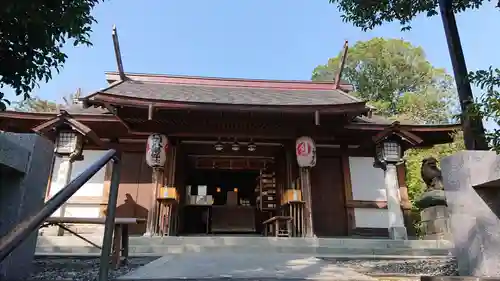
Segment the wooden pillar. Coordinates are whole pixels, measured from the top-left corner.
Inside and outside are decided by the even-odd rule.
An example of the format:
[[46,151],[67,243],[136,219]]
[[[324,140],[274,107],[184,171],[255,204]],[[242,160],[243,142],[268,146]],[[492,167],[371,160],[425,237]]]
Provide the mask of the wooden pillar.
[[[165,176],[165,185],[169,187],[175,187],[176,189],[175,182],[176,182],[175,178],[175,174],[177,157],[176,158],[177,152],[177,146],[172,145],[168,153],[167,158],[167,172]],[[176,229],[175,223],[177,215],[177,209],[174,202],[170,202],[168,208],[168,214],[167,218],[168,222],[168,235],[176,235]],[[175,191],[179,192],[178,190]]]
[[407,227],[408,236],[415,237],[416,235],[416,230],[414,226],[414,221],[411,209],[412,209],[412,205],[409,199],[408,190],[406,183],[406,166],[403,162],[397,166],[399,191],[401,199],[401,207],[403,212],[403,216],[406,229]]
[[164,172],[162,168],[153,168],[152,177],[152,188],[153,188],[151,201],[150,205],[148,209],[148,213],[146,229],[145,236],[153,236],[158,234],[158,203],[157,197],[159,188],[163,185]]
[[344,194],[347,219],[347,234],[348,236],[352,235],[353,231],[356,228],[354,207],[350,206],[347,204],[353,200],[352,186],[349,160],[349,156],[344,152],[341,156],[341,163],[343,172],[344,188]]
[[310,172],[310,168],[304,168],[300,168],[300,176],[302,193],[303,199],[305,203],[304,208],[304,213],[305,235],[307,237],[314,237],[312,215],[312,208],[311,189]]

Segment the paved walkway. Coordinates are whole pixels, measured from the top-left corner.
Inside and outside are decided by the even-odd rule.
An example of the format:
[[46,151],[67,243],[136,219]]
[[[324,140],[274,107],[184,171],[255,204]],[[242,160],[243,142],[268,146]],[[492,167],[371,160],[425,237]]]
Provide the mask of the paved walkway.
[[263,255],[255,254],[228,254],[224,253],[216,254],[209,254],[189,253],[189,254],[165,256],[150,263],[117,279],[120,280],[136,280],[145,279],[149,280],[188,279],[197,279],[214,278],[212,279],[228,278],[252,280],[267,279],[286,279],[291,280],[304,279],[340,281],[347,280],[368,281],[372,281],[377,279],[356,272],[352,270],[334,265],[333,263],[309,256],[302,255],[280,254],[267,254]]

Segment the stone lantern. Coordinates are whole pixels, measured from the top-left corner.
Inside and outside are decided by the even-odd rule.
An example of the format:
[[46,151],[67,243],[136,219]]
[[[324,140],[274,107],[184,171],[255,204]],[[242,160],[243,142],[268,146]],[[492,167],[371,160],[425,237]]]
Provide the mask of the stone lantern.
[[386,191],[389,225],[389,234],[392,240],[393,239],[403,240],[408,238],[406,227],[405,228],[403,213],[401,209],[397,169],[396,165],[403,161],[402,155],[401,139],[395,135],[391,135],[376,142],[376,152],[375,163],[384,170],[385,187]]

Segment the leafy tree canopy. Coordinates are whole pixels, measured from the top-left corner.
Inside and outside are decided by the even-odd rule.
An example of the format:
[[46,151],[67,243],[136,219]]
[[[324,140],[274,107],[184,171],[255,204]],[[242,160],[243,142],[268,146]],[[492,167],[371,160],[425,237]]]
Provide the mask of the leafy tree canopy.
[[74,104],[76,100],[80,98],[81,94],[81,90],[79,88],[76,92],[62,97],[64,104],[59,104],[56,102],[39,98],[40,97],[32,97],[23,100],[19,102],[14,103],[13,110],[17,111],[26,112],[57,112],[61,109],[68,107]]
[[[329,3],[336,3],[342,14],[343,20],[347,22],[351,22],[354,26],[359,27],[366,31],[371,29],[386,22],[398,21],[401,25],[403,30],[411,28],[411,22],[418,14],[423,13],[430,17],[438,14],[439,8],[437,0],[420,0],[416,1],[408,0],[330,0]],[[455,13],[463,12],[468,9],[477,9],[486,2],[491,2],[491,0],[452,0],[452,8]],[[496,7],[500,7],[500,2],[499,0]]]
[[[404,30],[410,29],[412,20],[418,15],[422,13],[430,17],[438,14],[439,8],[439,1],[425,0],[411,1],[413,0],[379,0],[375,1],[369,0],[329,0],[330,3],[336,4],[341,12],[344,21],[349,22],[365,31],[372,29],[387,22],[398,21]],[[500,69],[491,67],[489,70],[480,70],[470,73],[469,80],[478,86],[482,89],[482,95],[472,107],[467,114],[477,114],[495,123],[500,127],[500,104],[498,101],[500,97],[499,91],[500,85]],[[489,2],[496,2],[496,7],[500,9],[500,0],[451,0],[453,12],[458,13],[472,9],[476,9]],[[486,137],[493,149],[500,153],[500,130],[497,128],[486,133]]]
[[[53,70],[59,72],[67,57],[62,48],[68,39],[72,41],[74,46],[81,45],[91,45],[90,39],[91,25],[96,21],[90,12],[101,0],[33,0],[29,1],[21,0],[2,0],[0,12],[0,87],[10,86],[18,96],[22,94],[25,100],[30,97],[30,92],[37,86],[39,81],[43,80],[47,81],[51,79]],[[8,102],[4,97],[4,93],[0,92],[0,110],[5,110]]]
[[13,108],[15,111],[28,112],[41,112],[39,113],[57,112],[59,109],[59,105],[55,102],[47,100],[42,99],[38,97],[31,97],[18,102],[17,102],[13,104]]
[[490,130],[486,133],[486,137],[492,147],[495,151],[500,152],[500,77],[500,69],[491,67],[487,70],[478,70],[469,74],[470,80],[484,92],[474,104],[471,110],[470,114],[474,114],[482,117],[489,121],[493,121],[497,127]]
[[[425,124],[446,123],[451,120],[455,106],[453,92],[454,88],[452,78],[442,69],[433,67],[427,59],[422,48],[414,46],[408,42],[398,39],[391,39],[375,38],[368,41],[358,42],[350,48],[342,75],[343,79],[353,84],[355,88],[355,95],[362,99],[366,100],[373,106],[377,108],[377,114],[403,121],[410,121]],[[331,81],[337,73],[341,54],[328,60],[327,64],[316,67],[313,72],[312,80],[321,81]]]

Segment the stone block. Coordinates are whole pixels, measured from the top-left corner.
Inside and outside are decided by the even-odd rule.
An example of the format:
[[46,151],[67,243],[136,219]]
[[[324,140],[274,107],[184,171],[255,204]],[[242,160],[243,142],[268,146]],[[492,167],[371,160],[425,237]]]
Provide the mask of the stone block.
[[[17,155],[12,158],[1,156],[4,168],[0,169],[0,237],[7,234],[20,222],[38,212],[44,205],[45,194],[53,157],[53,143],[35,134],[20,134],[2,133],[0,139],[0,147],[11,147],[7,151],[18,151]],[[0,280],[24,280],[30,273],[36,245],[37,231],[35,231],[0,264]]]
[[438,218],[448,218],[449,216],[449,212],[447,207],[445,206],[434,206],[422,210],[421,213],[421,221],[427,221],[434,220]]
[[459,273],[463,276],[500,277],[500,229],[500,221],[491,206],[500,204],[498,200],[500,189],[489,190],[489,195],[485,196],[484,188],[495,186],[500,178],[500,158],[495,152],[483,151],[463,151],[442,159],[441,164],[443,182],[450,214],[451,230],[455,247],[454,254],[457,258]]
[[406,240],[408,239],[406,227],[402,226],[403,227],[390,227],[389,230],[389,235],[391,239],[396,240]]
[[422,229],[426,235],[431,234],[435,234],[448,233],[450,230],[449,223],[449,219],[447,218],[437,218],[437,219],[425,221],[422,222]]
[[423,281],[487,281],[487,280],[491,281],[496,280],[494,281],[499,281],[499,279],[497,278],[490,278],[486,277],[480,278],[482,277],[462,276],[421,276],[420,280]]
[[25,173],[27,166],[30,152],[26,148],[15,143],[8,133],[0,133],[0,169],[8,169],[9,172],[15,171],[21,173]]

